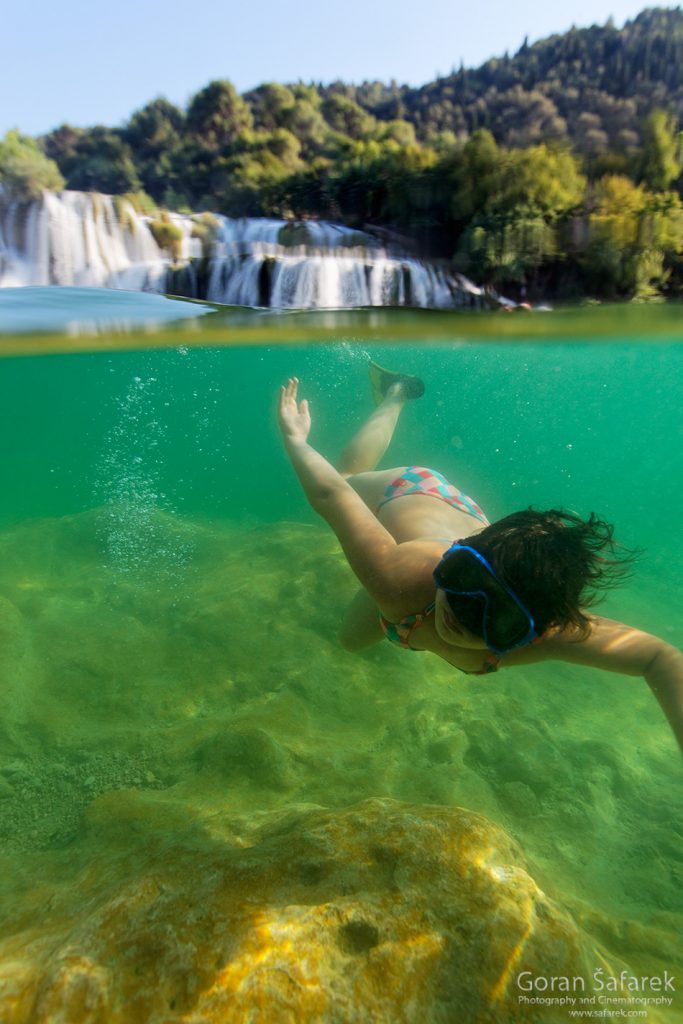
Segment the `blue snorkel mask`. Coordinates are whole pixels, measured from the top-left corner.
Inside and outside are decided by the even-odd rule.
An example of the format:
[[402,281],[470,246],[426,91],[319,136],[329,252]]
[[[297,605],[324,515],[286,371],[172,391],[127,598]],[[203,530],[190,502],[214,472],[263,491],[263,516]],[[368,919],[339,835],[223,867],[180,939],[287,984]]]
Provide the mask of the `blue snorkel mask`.
[[[450,595],[460,598],[477,598],[483,603],[481,625],[483,638],[488,649],[498,655],[503,655],[515,649],[530,644],[538,637],[533,617],[519,598],[499,577],[486,559],[472,547],[455,542],[443,555],[433,574],[435,585],[448,596],[450,606],[458,617],[457,602],[450,602]],[[454,577],[459,581],[456,586],[452,581]]]

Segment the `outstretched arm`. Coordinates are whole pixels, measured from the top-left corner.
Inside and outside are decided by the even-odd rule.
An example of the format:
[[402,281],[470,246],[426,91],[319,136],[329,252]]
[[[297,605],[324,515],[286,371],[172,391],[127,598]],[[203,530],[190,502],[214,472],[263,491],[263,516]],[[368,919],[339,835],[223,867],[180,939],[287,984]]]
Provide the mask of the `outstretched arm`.
[[661,639],[614,620],[593,616],[590,636],[584,640],[561,633],[549,639],[542,645],[550,657],[644,678],[660,705],[683,752],[683,653]]
[[643,676],[663,709],[683,753],[683,652],[661,641],[661,648],[655,656]]
[[316,512],[324,516],[326,504],[339,498],[352,489],[331,464],[307,443],[311,427],[311,416],[307,399],[297,404],[298,378],[290,378],[287,384],[280,389],[278,413],[279,424],[285,448],[300,481],[309,502]]
[[291,378],[280,390],[278,417],[285,448],[309,502],[314,510],[326,520],[337,535],[352,570],[365,588],[384,611],[388,610],[400,596],[402,583],[401,558],[397,557],[397,544],[356,492],[329,462],[307,442],[312,422],[307,400],[297,403],[298,378]]

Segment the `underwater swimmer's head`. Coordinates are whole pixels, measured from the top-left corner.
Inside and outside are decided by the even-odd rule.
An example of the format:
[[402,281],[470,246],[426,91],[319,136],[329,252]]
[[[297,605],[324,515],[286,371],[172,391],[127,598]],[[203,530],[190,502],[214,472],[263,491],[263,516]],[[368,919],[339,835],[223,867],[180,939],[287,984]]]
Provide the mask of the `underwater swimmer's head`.
[[618,547],[613,539],[613,527],[592,514],[586,521],[573,512],[554,510],[542,512],[529,509],[504,517],[462,543],[457,542],[445,553],[434,574],[436,586],[445,594],[448,606],[458,626],[483,639],[488,649],[500,654],[528,644],[551,628],[575,626],[583,636],[589,631],[589,619],[581,610],[597,602],[600,592],[629,575],[635,553]]
[[497,575],[485,557],[471,546],[456,541],[446,553],[434,572],[434,579],[438,589],[444,593],[452,614],[451,618],[445,610],[443,614],[451,629],[464,626],[471,635],[482,638],[487,648],[500,655],[530,643],[537,637],[533,616],[517,596]]

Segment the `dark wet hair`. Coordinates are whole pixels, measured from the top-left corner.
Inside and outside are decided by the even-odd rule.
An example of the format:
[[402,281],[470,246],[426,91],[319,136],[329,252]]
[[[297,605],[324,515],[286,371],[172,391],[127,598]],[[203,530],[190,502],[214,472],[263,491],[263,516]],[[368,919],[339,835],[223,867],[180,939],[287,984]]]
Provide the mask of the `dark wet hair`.
[[[589,621],[583,610],[596,604],[603,596],[601,592],[621,582],[630,576],[633,563],[639,552],[620,547],[614,540],[614,527],[592,514],[585,520],[575,513],[562,510],[537,511],[530,509],[510,514],[463,541],[484,556],[498,575],[517,595],[532,614],[539,635],[551,627],[576,626],[580,637],[585,637],[590,630]],[[461,624],[477,635],[482,635],[482,605],[481,600],[448,594],[449,603]],[[447,559],[441,572],[444,582],[449,583]],[[452,583],[457,586],[457,561],[454,562]]]

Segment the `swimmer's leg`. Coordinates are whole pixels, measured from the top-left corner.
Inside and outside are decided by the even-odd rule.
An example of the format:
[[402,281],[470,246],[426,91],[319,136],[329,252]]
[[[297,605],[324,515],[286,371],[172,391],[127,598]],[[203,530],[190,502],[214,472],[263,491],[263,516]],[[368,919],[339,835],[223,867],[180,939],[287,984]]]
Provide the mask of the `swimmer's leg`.
[[406,398],[415,399],[420,397],[424,394],[425,388],[423,381],[417,376],[404,374],[399,372],[388,370],[371,360],[369,364],[368,369],[373,397],[376,405],[380,405],[385,397],[391,385],[397,383],[401,383]]
[[339,633],[339,641],[346,651],[356,651],[364,649],[377,643],[385,637],[379,622],[379,613],[376,603],[365,590],[361,589],[354,597],[345,614]]
[[386,371],[370,362],[370,375],[373,394],[378,404],[375,410],[356,433],[342,454],[337,468],[343,477],[374,470],[385,453],[391,440],[400,414],[407,400],[421,396],[424,391],[424,386],[419,378]]
[[342,453],[337,468],[342,476],[351,476],[355,473],[366,473],[375,467],[386,451],[393,436],[406,399],[400,384],[395,384],[390,387],[384,400],[366,420],[361,427],[353,436]]

